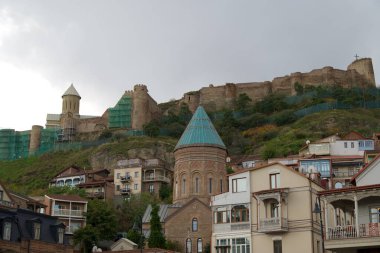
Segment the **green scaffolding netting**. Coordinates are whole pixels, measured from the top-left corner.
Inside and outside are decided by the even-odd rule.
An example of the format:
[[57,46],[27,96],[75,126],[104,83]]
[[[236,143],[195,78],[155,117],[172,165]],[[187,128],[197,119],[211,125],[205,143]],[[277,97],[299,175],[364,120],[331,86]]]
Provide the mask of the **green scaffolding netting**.
[[127,95],[124,95],[113,108],[109,108],[108,113],[108,127],[111,128],[131,128],[131,122],[132,104],[132,100],[131,96]]

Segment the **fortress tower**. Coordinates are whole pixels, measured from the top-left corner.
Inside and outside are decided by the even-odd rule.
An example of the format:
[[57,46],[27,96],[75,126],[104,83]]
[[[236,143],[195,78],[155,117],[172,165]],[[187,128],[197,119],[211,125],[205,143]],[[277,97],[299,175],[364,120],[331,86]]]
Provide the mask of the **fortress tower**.
[[347,70],[355,70],[360,74],[364,76],[367,80],[368,81],[368,85],[372,85],[374,86],[376,85],[375,81],[375,77],[371,58],[364,58],[356,60],[350,64],[347,68]]
[[70,86],[62,96],[62,114],[71,114],[71,117],[77,117],[79,116],[79,112],[80,100],[81,98],[79,94],[73,85],[72,83]]
[[173,203],[185,204],[195,197],[207,205],[208,205],[211,196],[217,194],[227,191],[226,171],[225,168],[226,148],[223,142],[205,111],[200,105],[195,112],[192,118],[177,144],[174,151],[175,160],[174,175]]
[[148,123],[151,119],[151,115],[149,109],[149,104],[150,98],[148,94],[148,90],[146,85],[140,84],[138,84],[134,86],[133,98],[132,119],[132,129],[143,129],[144,124]]

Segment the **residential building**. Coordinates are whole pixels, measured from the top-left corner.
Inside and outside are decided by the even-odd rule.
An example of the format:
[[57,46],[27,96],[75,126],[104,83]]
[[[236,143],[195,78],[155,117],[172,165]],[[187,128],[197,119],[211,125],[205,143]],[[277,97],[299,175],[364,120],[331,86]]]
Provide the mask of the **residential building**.
[[33,253],[73,253],[73,249],[69,244],[69,239],[64,233],[65,225],[59,221],[56,217],[34,212],[26,209],[6,209],[0,208],[0,252],[10,252]]
[[228,192],[216,195],[211,198],[211,205],[213,218],[211,248],[211,252],[221,253],[228,252],[243,252],[248,253],[252,252],[251,247],[251,201],[250,176],[250,171],[244,171],[242,172],[229,175],[229,188]]
[[114,168],[114,182],[115,190],[114,195],[119,195],[128,197],[132,193],[134,194],[142,192],[142,181],[143,163],[142,159],[137,158],[135,159],[122,160],[118,161],[118,168]]
[[106,201],[109,200],[113,199],[114,194],[114,190],[113,177],[108,177],[101,180],[95,180],[91,182],[83,183],[81,183],[77,185],[76,186],[81,189],[84,189],[86,193],[86,197],[89,199],[97,199]]
[[351,180],[351,183],[356,186],[348,188],[337,189],[324,191],[320,193],[320,197],[324,210],[324,227],[326,236],[325,245],[325,249],[338,253],[369,253],[380,252],[380,158],[378,156],[360,170]]
[[127,196],[132,193],[148,192],[154,194],[158,194],[160,189],[164,185],[171,185],[173,171],[167,167],[164,161],[156,158],[146,159],[134,158],[136,159],[132,159],[122,160],[118,161],[118,167],[114,171],[115,195],[120,195]]
[[79,167],[74,165],[64,169],[58,173],[54,176],[50,183],[50,186],[75,186],[81,183],[85,183],[102,180],[106,179],[109,175],[110,171],[106,169],[88,170]]
[[71,234],[80,228],[85,227],[86,223],[86,219],[84,214],[87,210],[87,205],[88,201],[87,200],[75,195],[58,195],[50,194],[45,196],[45,200],[44,204],[46,205],[46,214],[56,217],[66,226],[66,234]]
[[351,186],[350,181],[353,176],[357,174],[364,164],[363,160],[363,156],[353,155],[351,156],[332,156],[330,157],[332,165],[332,175],[331,182],[332,188],[338,189]]
[[323,190],[319,183],[320,181],[319,173],[311,173],[307,176],[279,163],[275,163],[260,167],[250,170],[250,189],[252,193],[251,206],[252,237],[251,244],[252,252],[275,252],[310,253],[321,252],[322,248],[322,241],[319,216],[313,213],[313,209],[317,199],[317,192]]
[[14,202],[15,207],[25,209],[31,210],[31,211],[39,213],[44,213],[45,211],[46,205],[45,205],[39,201],[38,201],[27,196],[22,194],[11,191],[9,191],[9,193],[12,198]]
[[15,205],[14,201],[12,197],[9,193],[8,191],[0,181],[0,208],[11,208],[15,207]]
[[151,159],[147,159],[144,161],[143,174],[143,179],[142,177],[143,185],[143,191],[146,192],[154,193],[158,194],[160,189],[163,185],[171,185],[172,176],[173,172],[172,171],[167,169],[164,162],[162,160],[155,158]]

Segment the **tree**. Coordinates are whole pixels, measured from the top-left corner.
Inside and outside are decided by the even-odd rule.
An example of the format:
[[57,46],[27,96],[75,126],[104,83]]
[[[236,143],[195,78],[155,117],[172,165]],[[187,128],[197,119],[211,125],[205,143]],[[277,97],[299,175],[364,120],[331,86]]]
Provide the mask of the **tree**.
[[236,109],[239,110],[245,110],[247,109],[247,105],[251,102],[252,102],[252,99],[245,93],[241,93],[243,94],[239,94],[239,96],[236,101],[235,104]]
[[159,132],[159,127],[157,122],[155,121],[151,121],[143,126],[143,130],[146,135],[150,137],[156,137],[158,136],[160,131]]
[[170,198],[172,189],[169,185],[165,184],[161,185],[161,186],[159,190],[159,195],[161,200],[168,200]]
[[150,234],[148,242],[149,247],[152,248],[165,248],[166,244],[166,241],[164,236],[162,233],[162,229],[160,221],[160,218],[158,214],[159,209],[158,205],[154,204],[152,207],[150,225]]
[[95,228],[90,225],[85,226],[87,227],[81,228],[75,231],[73,236],[74,244],[76,245],[80,245],[81,251],[87,253],[91,252],[91,250],[94,244],[96,244],[99,240],[99,234],[96,228]]
[[88,210],[86,214],[86,219],[87,225],[93,226],[99,233],[99,239],[104,240],[111,240],[115,238],[116,234],[116,217],[115,212],[112,206],[104,201],[96,200],[91,200],[88,204]]

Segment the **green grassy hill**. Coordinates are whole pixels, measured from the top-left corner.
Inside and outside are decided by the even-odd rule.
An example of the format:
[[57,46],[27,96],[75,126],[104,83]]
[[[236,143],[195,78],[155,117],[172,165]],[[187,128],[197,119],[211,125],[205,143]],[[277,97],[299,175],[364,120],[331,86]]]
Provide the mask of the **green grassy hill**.
[[141,157],[153,155],[158,156],[168,163],[173,163],[165,154],[172,151],[176,143],[176,139],[165,137],[154,138],[144,137],[128,137],[111,143],[107,143],[96,147],[80,150],[51,153],[43,155],[39,157],[33,157],[26,159],[22,159],[11,161],[0,161],[0,180],[8,187],[13,190],[21,193],[37,195],[43,194],[48,186],[49,182],[54,175],[61,170],[73,164],[87,168],[92,168],[94,164],[96,168],[107,167],[111,159],[119,160],[120,159],[133,158],[136,156]]

